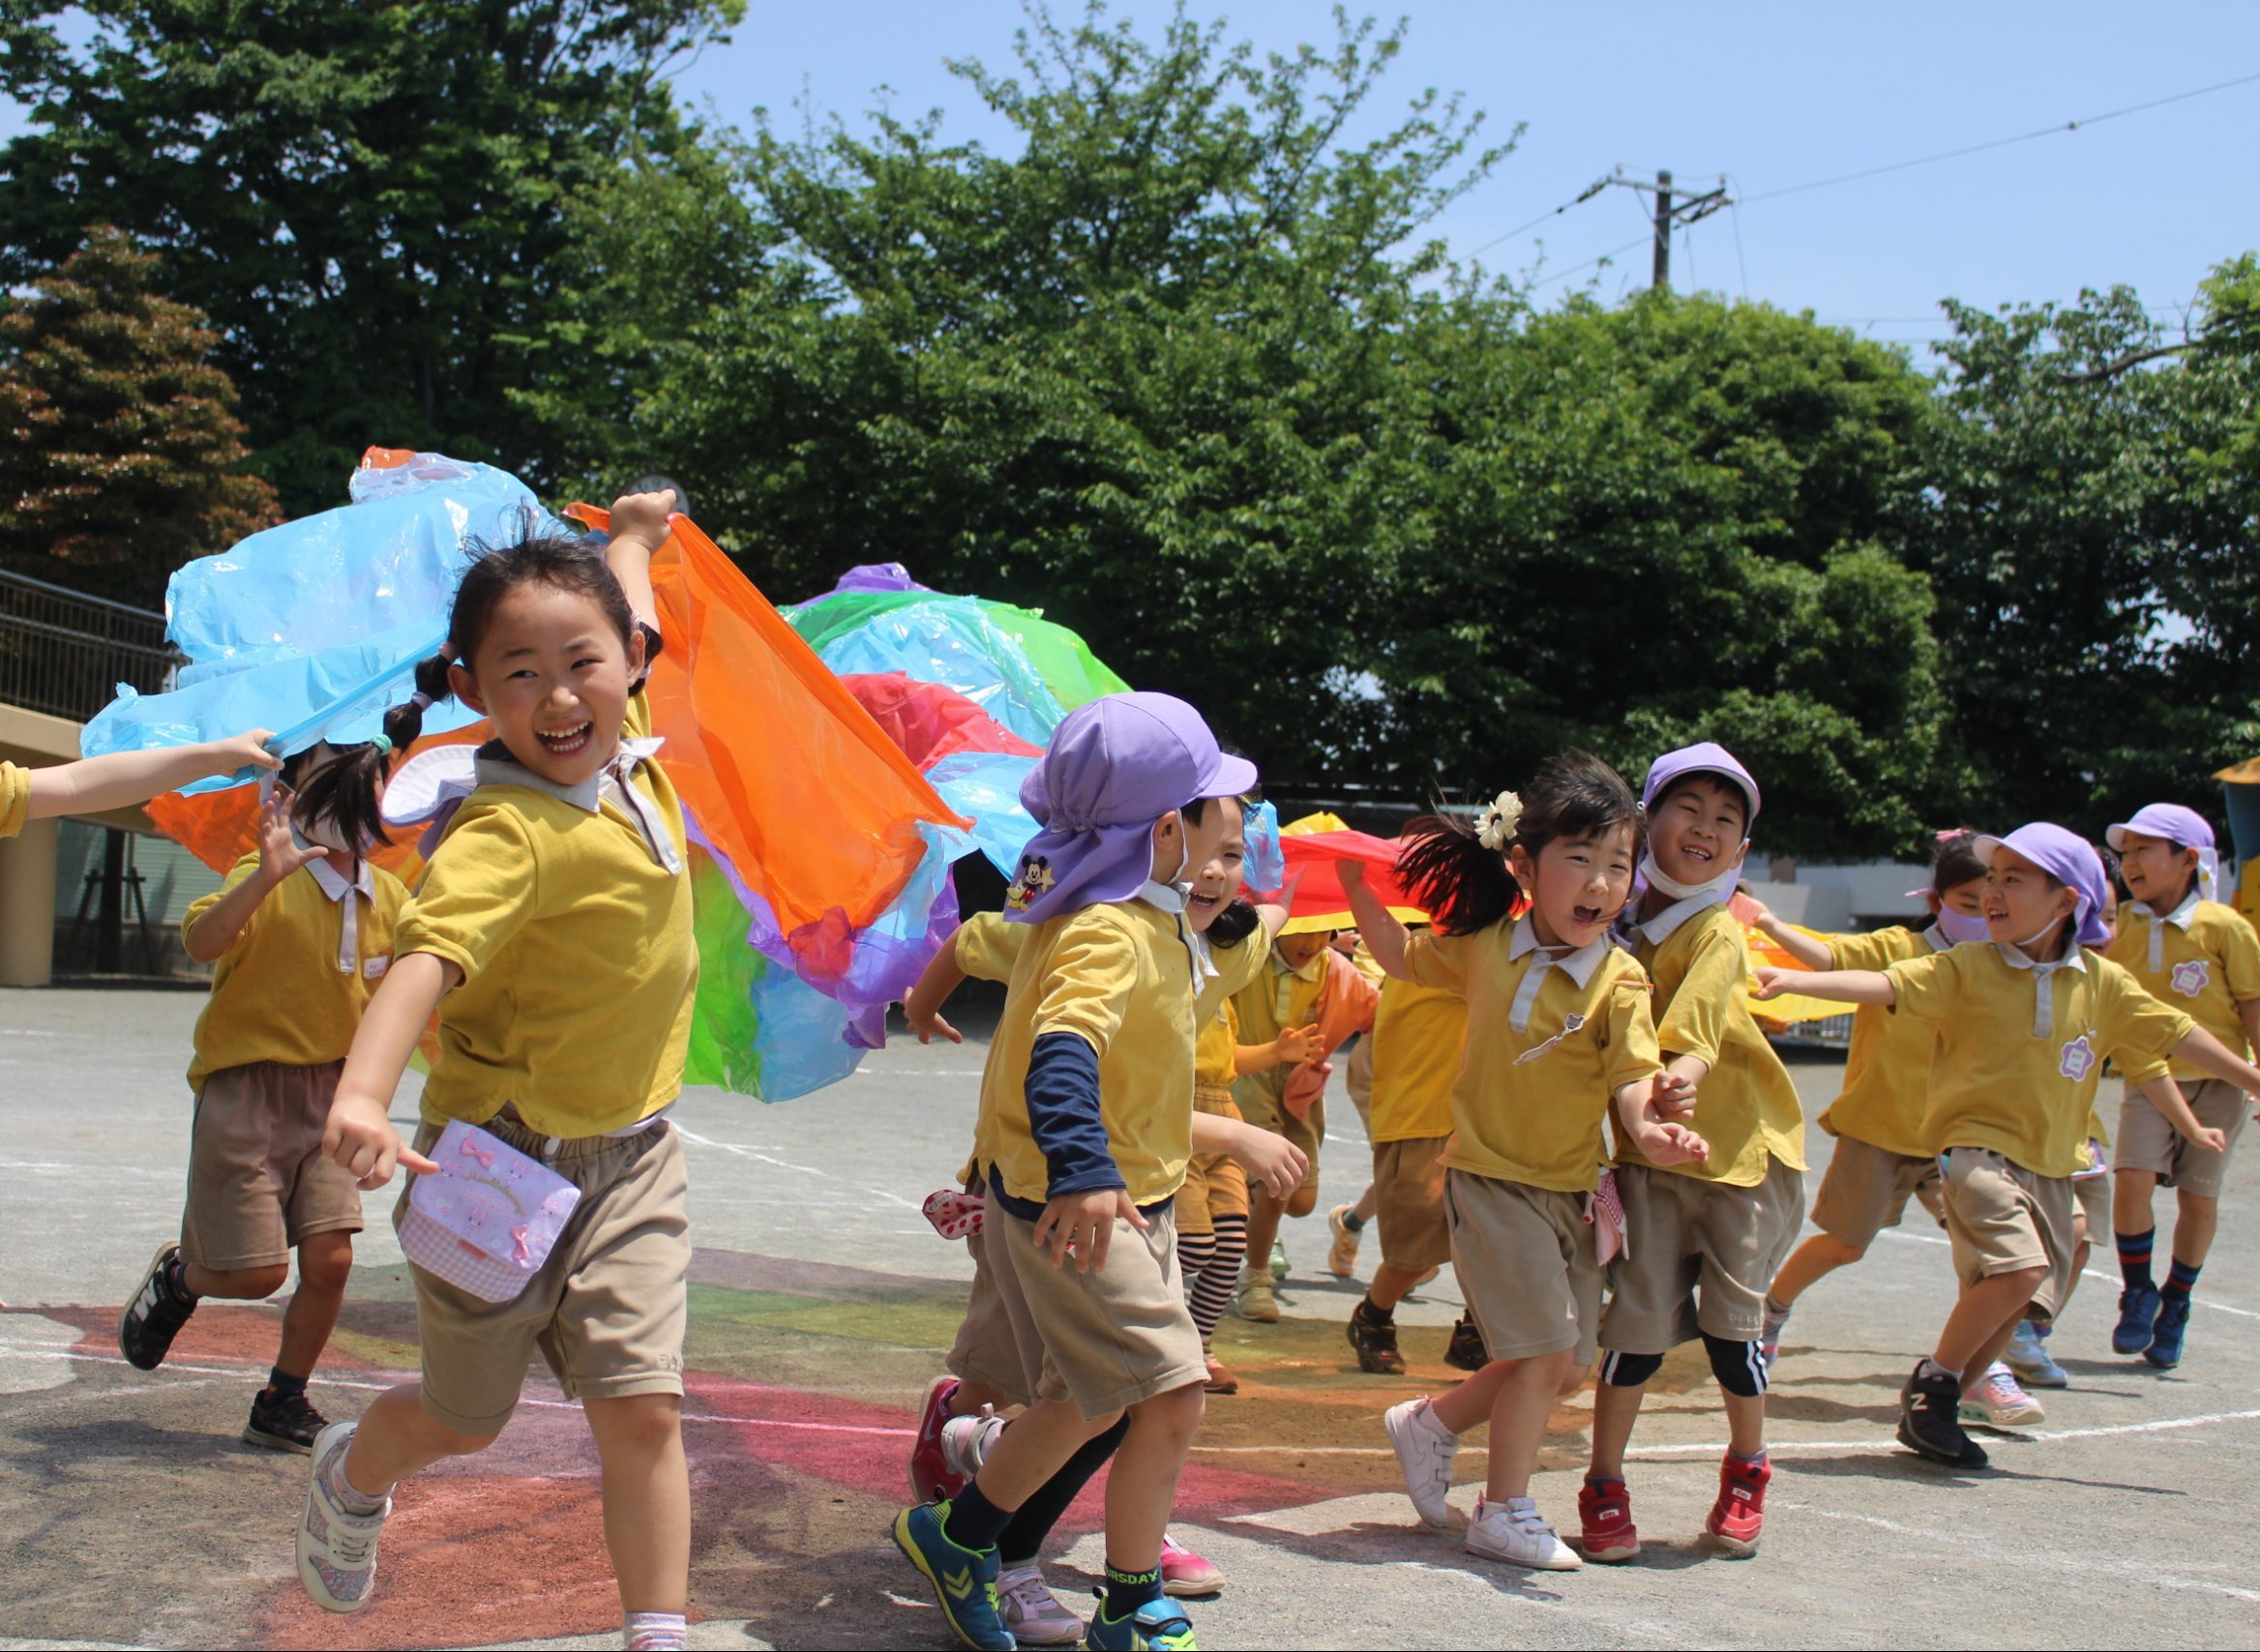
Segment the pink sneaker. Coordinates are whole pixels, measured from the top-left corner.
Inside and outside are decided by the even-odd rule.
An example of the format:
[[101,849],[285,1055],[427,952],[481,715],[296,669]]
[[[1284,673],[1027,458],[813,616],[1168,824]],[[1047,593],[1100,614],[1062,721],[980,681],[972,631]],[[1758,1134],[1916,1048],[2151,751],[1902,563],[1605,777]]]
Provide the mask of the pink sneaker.
[[1180,1546],[1165,1532],[1160,1562],[1165,1596],[1180,1598],[1214,1596],[1224,1588],[1227,1580],[1219,1568],[1206,1559]]
[[927,1390],[909,1460],[908,1475],[914,1497],[922,1504],[954,1498],[965,1489],[966,1477],[952,1472],[942,1448],[942,1430],[950,1415],[947,1407],[960,1383],[956,1377],[944,1374],[934,1379]]

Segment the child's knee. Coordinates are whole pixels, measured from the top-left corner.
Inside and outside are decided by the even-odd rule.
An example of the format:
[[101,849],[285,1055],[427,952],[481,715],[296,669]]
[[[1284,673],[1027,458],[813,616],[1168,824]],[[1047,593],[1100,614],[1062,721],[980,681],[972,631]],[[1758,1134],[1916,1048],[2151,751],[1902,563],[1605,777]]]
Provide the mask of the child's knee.
[[246,1268],[225,1270],[202,1269],[207,1278],[206,1288],[197,1294],[227,1300],[261,1300],[274,1296],[283,1288],[289,1278],[289,1265],[287,1261]]
[[1621,1352],[1610,1352],[1604,1356],[1600,1370],[1600,1381],[1610,1387],[1633,1389],[1643,1388],[1660,1370],[1665,1358],[1662,1354],[1639,1354]]
[[353,1253],[350,1233],[317,1235],[310,1238],[299,1249],[299,1289],[329,1295],[342,1295],[351,1274]]
[[1764,1394],[1767,1384],[1767,1372],[1756,1342],[1723,1339],[1705,1333],[1702,1338],[1714,1376],[1728,1394],[1746,1399],[1756,1398]]
[[1205,1397],[1203,1383],[1196,1380],[1145,1401],[1131,1408],[1133,1426],[1142,1431],[1149,1431],[1189,1443],[1198,1431],[1204,1414]]
[[583,1404],[601,1450],[619,1450],[639,1455],[655,1454],[668,1448],[681,1437],[681,1400],[673,1394],[651,1394],[606,1399],[584,1399]]
[[1289,1216],[1298,1218],[1308,1216],[1316,1207],[1317,1192],[1316,1186],[1306,1185],[1297,1190],[1287,1201],[1284,1208]]

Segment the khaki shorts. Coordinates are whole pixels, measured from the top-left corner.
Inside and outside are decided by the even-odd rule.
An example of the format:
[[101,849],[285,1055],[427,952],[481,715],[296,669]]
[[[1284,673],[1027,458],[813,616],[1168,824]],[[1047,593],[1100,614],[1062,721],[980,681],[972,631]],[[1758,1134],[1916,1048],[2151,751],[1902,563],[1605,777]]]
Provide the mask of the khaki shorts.
[[2076,1211],[2086,1219],[2086,1237],[2089,1243],[2110,1246],[2114,1233],[2112,1179],[2108,1172],[2071,1179]]
[[1703,1334],[1733,1342],[1755,1342],[1762,1332],[1764,1295],[1797,1237],[1803,1216],[1802,1172],[1774,1160],[1764,1181],[1753,1187],[1738,1187],[1641,1165],[1620,1165],[1614,1174],[1626,1218],[1626,1249],[1607,1269],[1612,1295],[1601,1328],[1598,1345],[1616,1353],[1661,1354]]
[[[581,1189],[583,1195],[545,1264],[519,1296],[504,1304],[484,1301],[410,1264],[417,1301],[424,1409],[442,1425],[470,1435],[498,1432],[516,1406],[534,1352],[538,1349],[568,1398],[586,1401],[682,1392],[682,1353],[687,1321],[687,1275],[691,1254],[685,1211],[687,1173],[679,1136],[665,1121],[626,1137],[548,1138],[497,1116],[481,1127]],[[441,1129],[427,1122],[417,1132],[416,1150],[428,1151]],[[404,1188],[394,1216],[396,1229],[408,1195]]]
[[2148,1100],[2130,1087],[2123,1101],[2115,1164],[2118,1169],[2151,1171],[2158,1176],[2159,1185],[2201,1196],[2219,1197],[2228,1162],[2254,1104],[2244,1092],[2224,1080],[2210,1079],[2183,1085],[2185,1095],[2201,1125],[2221,1129],[2227,1136],[2227,1150],[2216,1153],[2181,1136]]
[[1350,1099],[1362,1123],[1370,1133],[1370,1102],[1374,1077],[1373,1036],[1371,1031],[1354,1036],[1353,1046],[1345,1067],[1345,1086]]
[[997,1390],[1010,1405],[1025,1406],[1031,1401],[1033,1384],[1023,1364],[1013,1325],[999,1283],[999,1269],[990,1261],[986,1224],[1000,1220],[1000,1213],[992,1205],[983,1229],[966,1240],[975,1270],[965,1314],[944,1366],[962,1381]]
[[1452,1259],[1453,1231],[1445,1208],[1445,1154],[1452,1138],[1447,1136],[1373,1144],[1373,1187],[1383,1264],[1419,1274]]
[[1573,1348],[1577,1365],[1591,1363],[1600,1317],[1601,1271],[1595,1256],[1593,1229],[1585,1219],[1586,1195],[1541,1189],[1452,1168],[1445,1179],[1443,1197],[1455,1272],[1492,1360],[1533,1358]]
[[1174,1211],[1166,1207],[1148,1213],[1149,1229],[1142,1234],[1125,1221],[1115,1221],[1105,1268],[1079,1273],[1072,1259],[1058,1267],[1034,1243],[1035,1223],[992,1205],[985,1226],[1003,1302],[1016,1333],[1027,1391],[1040,1401],[1074,1403],[1085,1419],[1096,1420],[1175,1389],[1206,1381],[1207,1370],[1201,1340],[1188,1310],[1176,1257]]
[[195,1102],[181,1244],[186,1260],[218,1272],[287,1263],[291,1251],[309,1237],[327,1232],[358,1232],[364,1228],[363,1205],[354,1176],[321,1152],[321,1139],[343,1062],[311,1066],[257,1062],[209,1073]]
[[[1183,1236],[1213,1233],[1217,1217],[1247,1217],[1250,1211],[1249,1185],[1245,1168],[1228,1154],[1195,1154],[1189,1159],[1184,1183],[1176,1196],[1174,1209],[1178,1232]],[[1228,1088],[1195,1087],[1195,1112],[1239,1121],[1242,1116]]]
[[2031,1302],[2051,1317],[2066,1299],[2072,1274],[2074,1192],[2070,1178],[2043,1177],[1988,1149],[1963,1146],[1947,1154],[1946,1195],[1948,1232],[1956,1275],[1965,1289],[1988,1278],[2031,1268],[2046,1268],[2047,1276],[2034,1290]]
[[1911,1195],[1935,1214],[1941,1209],[1936,1192],[1943,1176],[1935,1157],[1910,1157],[1848,1136],[1838,1136],[1809,1218],[1818,1228],[1852,1249],[1864,1251],[1883,1228],[1898,1226]]
[[1281,1105],[1279,1091],[1266,1081],[1269,1075],[1253,1075],[1234,1085],[1234,1097],[1245,1120],[1289,1140],[1304,1152],[1309,1165],[1302,1188],[1316,1188],[1320,1174],[1320,1151],[1324,1133],[1324,1095],[1315,1098],[1307,1113],[1299,1119]]

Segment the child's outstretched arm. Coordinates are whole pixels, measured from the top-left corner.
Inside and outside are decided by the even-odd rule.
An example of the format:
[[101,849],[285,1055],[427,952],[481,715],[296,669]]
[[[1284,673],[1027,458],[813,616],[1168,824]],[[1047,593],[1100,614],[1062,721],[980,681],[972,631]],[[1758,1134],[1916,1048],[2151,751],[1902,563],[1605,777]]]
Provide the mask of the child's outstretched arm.
[[955,944],[945,944],[937,950],[919,978],[903,999],[904,1016],[908,1026],[922,1044],[929,1044],[935,1036],[940,1036],[954,1044],[963,1044],[963,1034],[939,1015],[940,1008],[967,977],[957,959]]
[[29,769],[29,819],[102,811],[133,806],[212,776],[231,774],[248,767],[279,771],[282,761],[265,749],[269,731],[261,729],[220,740],[162,750],[111,753],[64,764]]
[[656,492],[625,495],[616,499],[611,508],[606,560],[639,619],[658,629],[658,605],[649,572],[650,558],[669,536],[668,515],[675,509],[676,496],[672,488]]
[[319,845],[300,846],[290,828],[288,792],[278,785],[262,803],[258,820],[260,862],[256,872],[227,890],[182,930],[183,949],[193,961],[204,963],[216,962],[231,948],[268,894],[298,870],[326,853]]
[[2260,1098],[2260,1069],[2242,1059],[2202,1027],[2196,1027],[2173,1048],[2173,1056],[2233,1084],[2254,1098]]
[[1345,859],[1335,862],[1337,874],[1345,891],[1361,936],[1385,974],[1400,979],[1411,979],[1406,970],[1406,952],[1409,936],[1408,930],[1365,882],[1363,863]]
[[1680,1123],[1667,1121],[1667,1114],[1683,1112],[1675,1091],[1668,1087],[1666,1073],[1620,1087],[1613,1100],[1623,1137],[1651,1165],[1664,1165],[1707,1159],[1709,1145],[1703,1137]]
[[1833,956],[1827,942],[1780,920],[1766,906],[1752,898],[1752,903],[1757,909],[1752,925],[1783,951],[1811,970],[1829,970],[1833,962]]
[[1196,1112],[1192,1122],[1192,1145],[1194,1153],[1224,1153],[1235,1160],[1275,1200],[1286,1201],[1300,1188],[1310,1165],[1303,1151],[1281,1136],[1241,1120]]
[[2226,1136],[2224,1131],[2204,1126],[2191,1109],[2178,1083],[2167,1074],[2132,1084],[2186,1139],[2215,1152],[2226,1152]]
[[1882,972],[1830,970],[1798,971],[1763,966],[1756,971],[1758,983],[1757,997],[1763,1001],[1793,994],[1858,1004],[1896,1005],[1898,995],[1889,978]]
[[461,967],[435,955],[418,952],[396,959],[378,985],[362,1017],[333,1100],[323,1138],[323,1152],[353,1173],[365,1191],[384,1185],[398,1164],[427,1174],[438,1166],[404,1144],[389,1119],[390,1103],[415,1047],[442,997],[462,980]]
[[1320,1048],[1320,1037],[1316,1027],[1284,1028],[1279,1037],[1270,1043],[1235,1046],[1234,1070],[1240,1075],[1249,1075],[1282,1065],[1298,1065],[1312,1058]]

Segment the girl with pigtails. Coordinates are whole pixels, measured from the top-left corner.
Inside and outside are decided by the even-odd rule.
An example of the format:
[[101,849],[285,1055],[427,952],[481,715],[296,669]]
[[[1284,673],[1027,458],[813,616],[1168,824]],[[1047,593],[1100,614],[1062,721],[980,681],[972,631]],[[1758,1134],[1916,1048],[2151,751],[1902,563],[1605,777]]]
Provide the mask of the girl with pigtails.
[[[465,573],[452,606],[445,653],[419,666],[416,696],[388,715],[385,732],[403,751],[420,733],[424,708],[449,694],[491,720],[495,736],[482,747],[441,747],[403,765],[385,791],[389,824],[428,823],[426,871],[394,934],[394,960],[362,1018],[330,1109],[323,1147],[366,1191],[384,1185],[398,1165],[418,1173],[394,1216],[414,1275],[422,1378],[385,1392],[356,1424],[332,1425],[318,1436],[297,1547],[300,1580],[319,1607],[346,1613],[367,1605],[395,1485],[435,1461],[484,1451],[510,1418],[536,1348],[587,1418],[601,1463],[605,1526],[632,1648],[682,1646],[688,1585],[689,1492],[679,1422],[689,1253],[682,1147],[665,1114],[680,1089],[697,976],[683,810],[657,753],[643,675],[658,642],[648,559],[667,534],[670,492],[618,499],[610,543],[539,535],[487,551]],[[466,1175],[515,1173],[569,1217],[538,1233],[517,1226],[520,1273],[501,1282],[463,1263],[438,1189],[436,1154]],[[402,1141],[387,1116],[397,1082],[435,1011],[440,1040],[413,1146]],[[384,767],[381,754],[347,776],[373,799]]]
[[1573,752],[1546,763],[1523,798],[1504,793],[1471,829],[1441,816],[1413,822],[1397,866],[1399,880],[1433,918],[1430,932],[1411,936],[1349,860],[1338,867],[1362,936],[1391,977],[1461,994],[1470,1007],[1444,1190],[1453,1261],[1490,1360],[1453,1392],[1394,1406],[1383,1419],[1421,1519],[1444,1527],[1454,1451],[1465,1431],[1489,1423],[1489,1467],[1465,1544],[1471,1552],[1532,1568],[1567,1571],[1582,1563],[1536,1509],[1529,1489],[1554,1401],[1580,1380],[1594,1352],[1608,1224],[1593,1219],[1606,1149],[1603,1118],[1654,1164],[1702,1158],[1706,1143],[1666,1117],[1685,1087],[1663,1077],[1645,972],[1610,940],[1610,928],[1630,897],[1643,833],[1642,811],[1622,779],[1593,755]]

